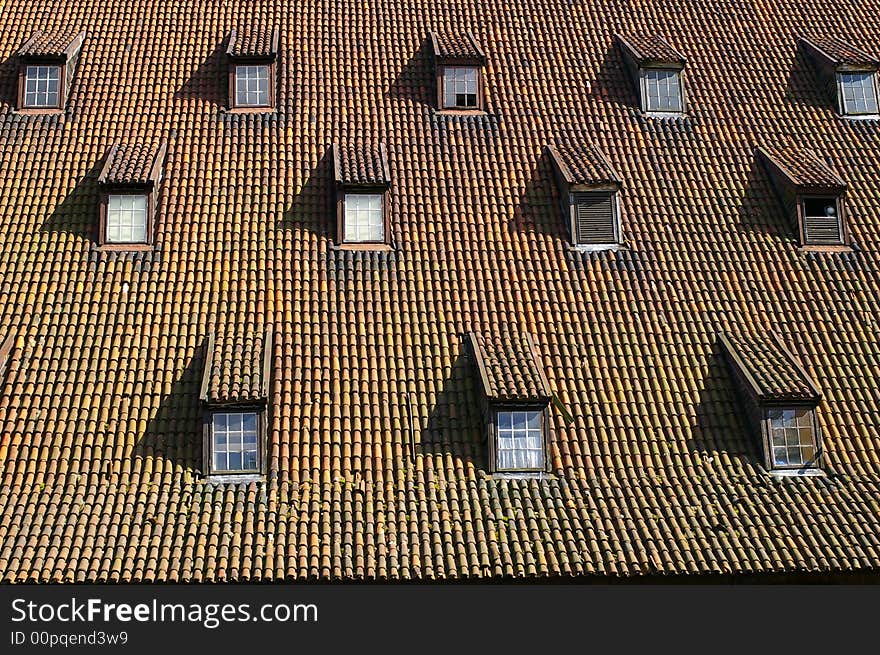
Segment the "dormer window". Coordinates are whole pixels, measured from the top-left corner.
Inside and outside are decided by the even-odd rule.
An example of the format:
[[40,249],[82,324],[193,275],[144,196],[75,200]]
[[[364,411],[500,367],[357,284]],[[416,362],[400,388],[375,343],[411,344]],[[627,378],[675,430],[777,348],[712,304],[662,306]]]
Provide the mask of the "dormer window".
[[757,148],[758,156],[767,170],[784,210],[791,212],[791,219],[797,230],[801,247],[811,249],[846,248],[845,194],[847,184],[824,162],[813,152],[796,148],[773,148],[762,146]]
[[470,31],[458,33],[431,33],[430,37],[432,45],[437,83],[438,110],[453,112],[478,112],[484,110],[483,72],[486,62],[485,56]]
[[648,113],[661,114],[682,114],[685,110],[684,73],[685,57],[660,36],[648,36],[632,35],[624,36],[617,34],[616,38],[624,55],[625,62],[633,80],[638,87],[641,110]]
[[218,336],[212,333],[208,340],[207,357],[202,383],[201,398],[203,410],[203,456],[205,472],[209,478],[220,481],[262,476],[266,471],[266,417],[272,337],[271,328],[264,331],[241,336],[229,334]]
[[391,183],[386,151],[383,144],[376,146],[362,144],[341,146],[335,145],[333,149],[337,202],[337,229],[338,247],[349,249],[389,249],[390,238],[388,196]]
[[876,58],[866,53],[854,45],[833,37],[799,37],[799,45],[805,52],[815,67],[818,79],[823,87],[827,89],[841,115],[857,117],[876,117],[878,113],[877,73],[880,63]]
[[547,148],[560,196],[563,214],[567,220],[571,242],[574,247],[589,250],[616,248],[621,242],[619,193],[622,186],[621,180],[603,153],[591,145],[581,147],[571,144],[559,144]]
[[64,110],[69,93],[85,36],[84,32],[49,33],[37,32],[28,39],[18,52],[19,65],[18,106],[20,113],[42,113]]
[[230,34],[227,55],[229,70],[229,111],[249,112],[272,111],[275,107],[275,70],[279,41],[279,32],[277,28],[273,29],[253,26],[234,30]]
[[111,150],[99,177],[100,199],[99,244],[103,249],[126,250],[139,250],[151,247],[154,240],[155,222],[154,218],[167,145],[163,142],[155,146],[144,144],[117,144]]
[[720,334],[719,341],[763,454],[764,463],[768,470],[806,474],[819,472],[820,437],[815,409],[821,400],[821,392],[801,364],[776,335],[734,334]]
[[541,474],[550,470],[548,452],[549,436],[548,415],[551,396],[549,385],[538,359],[533,341],[528,334],[509,334],[487,335],[469,333],[468,344],[481,385],[481,405],[486,424],[486,433],[489,446],[489,469],[491,473],[514,474]]

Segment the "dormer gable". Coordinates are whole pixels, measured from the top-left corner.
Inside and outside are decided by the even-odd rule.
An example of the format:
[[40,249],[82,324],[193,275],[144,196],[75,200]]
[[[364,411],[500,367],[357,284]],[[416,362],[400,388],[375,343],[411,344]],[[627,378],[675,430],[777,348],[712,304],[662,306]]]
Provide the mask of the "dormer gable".
[[867,117],[876,117],[878,113],[878,94],[877,73],[880,63],[877,58],[865,52],[856,46],[834,36],[816,37],[801,36],[798,41],[801,48],[805,51],[816,70],[817,77],[830,98],[834,101],[838,113],[844,116]]
[[388,249],[391,244],[389,195],[391,180],[387,151],[384,144],[355,143],[351,144],[334,144],[332,148],[336,192],[337,222],[337,246],[348,249]]
[[55,113],[63,111],[67,104],[85,36],[85,32],[72,29],[53,31],[38,31],[31,35],[16,53],[19,61],[17,109],[20,113]]
[[272,112],[276,106],[276,72],[280,33],[278,28],[255,25],[251,25],[233,29],[230,33],[226,52],[228,67],[228,110],[235,112]]
[[615,34],[631,77],[638,90],[641,110],[649,114],[668,115],[683,114],[686,110],[686,100],[684,70],[686,62],[685,57],[660,35]]
[[485,54],[470,31],[429,32],[436,78],[437,98],[437,109],[444,112],[479,113],[485,111],[484,73],[487,59]]

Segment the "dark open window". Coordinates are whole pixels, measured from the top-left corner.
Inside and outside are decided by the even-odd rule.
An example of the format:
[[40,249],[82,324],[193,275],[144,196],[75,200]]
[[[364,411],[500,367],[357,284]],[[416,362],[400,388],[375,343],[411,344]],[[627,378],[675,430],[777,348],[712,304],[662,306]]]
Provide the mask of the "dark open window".
[[577,245],[608,245],[618,243],[618,229],[616,192],[610,191],[573,192],[571,200],[571,208],[573,224],[573,233]]
[[455,112],[478,112],[484,110],[484,68],[486,64],[486,58],[471,32],[458,32],[430,33],[436,77],[437,99],[437,108],[442,111]]
[[443,100],[443,109],[479,109],[479,90],[480,70],[473,66],[444,66],[442,70]]
[[801,200],[803,221],[803,244],[808,245],[843,245],[843,233],[839,199],[835,197],[819,197],[803,196]]

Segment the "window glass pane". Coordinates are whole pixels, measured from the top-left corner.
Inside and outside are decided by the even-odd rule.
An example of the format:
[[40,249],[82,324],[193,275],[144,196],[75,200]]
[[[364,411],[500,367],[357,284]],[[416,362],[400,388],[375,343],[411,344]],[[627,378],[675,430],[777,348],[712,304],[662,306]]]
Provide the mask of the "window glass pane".
[[24,103],[26,107],[56,107],[59,103],[59,90],[60,66],[27,66],[25,74],[25,94]]
[[344,228],[343,241],[348,242],[384,242],[385,238],[383,206],[383,194],[360,194],[346,193],[344,200]]
[[841,73],[839,78],[843,97],[843,108],[845,114],[872,114],[878,111],[875,84],[875,74],[871,72],[854,72],[852,73]]
[[146,243],[147,196],[141,195],[130,195],[111,195],[108,199],[105,237],[108,242],[115,243]]
[[680,70],[646,69],[644,73],[646,98],[646,103],[648,111],[680,112],[682,108],[681,97]]
[[477,69],[473,67],[446,66],[444,70],[444,90],[443,107],[448,108],[477,108]]
[[269,65],[242,65],[236,67],[236,106],[269,106]]
[[258,469],[257,458],[258,449],[257,440],[257,417],[255,412],[238,412],[236,413],[216,413],[213,417],[213,432],[212,439],[214,470],[219,471],[245,471]]
[[778,467],[798,467],[810,462],[815,455],[815,436],[813,424],[812,410],[799,408],[797,409],[780,409],[768,410],[767,414],[772,450],[773,466]]
[[544,457],[542,423],[543,413],[539,411],[509,411],[496,413],[497,434],[496,445],[498,470],[540,470],[544,468]]

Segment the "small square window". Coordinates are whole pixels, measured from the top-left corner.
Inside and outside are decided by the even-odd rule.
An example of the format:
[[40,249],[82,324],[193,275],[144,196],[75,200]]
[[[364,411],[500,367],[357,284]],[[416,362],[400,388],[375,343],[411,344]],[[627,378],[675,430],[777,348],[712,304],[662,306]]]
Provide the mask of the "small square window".
[[28,65],[25,73],[24,104],[25,108],[51,108],[58,107],[60,94],[59,86],[60,80],[60,66]]
[[124,194],[109,195],[107,206],[107,211],[105,231],[105,240],[109,243],[119,243],[126,244],[147,242],[147,224],[148,204],[146,195]]
[[235,81],[236,107],[269,107],[269,65],[237,65],[235,69]]
[[211,431],[211,460],[213,473],[231,473],[254,472],[259,470],[258,415],[254,412],[240,412],[236,413],[215,413],[212,418]]
[[477,83],[478,73],[476,67],[447,66],[444,70],[443,79],[444,96],[443,103],[443,108],[460,109],[478,109],[478,88]]
[[842,94],[842,108],[844,114],[853,115],[878,114],[878,107],[874,72],[851,72],[839,74],[840,89]]
[[840,219],[839,204],[836,197],[802,197],[804,240],[804,245],[841,245],[843,241],[843,235],[842,224]]
[[543,427],[543,413],[540,409],[528,411],[497,411],[496,416],[496,470],[501,471],[543,471],[545,461]]
[[384,199],[382,193],[346,193],[344,197],[344,214],[343,241],[347,243],[383,243],[385,239],[384,208]]
[[682,112],[682,101],[680,71],[671,69],[646,69],[644,73],[645,91],[645,104],[647,111],[666,112]]
[[815,461],[817,453],[813,410],[808,408],[775,408],[767,411],[766,415],[770,440],[771,454],[771,463],[773,468],[793,468],[816,467]]

